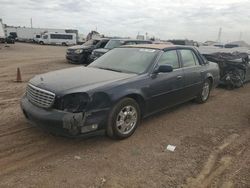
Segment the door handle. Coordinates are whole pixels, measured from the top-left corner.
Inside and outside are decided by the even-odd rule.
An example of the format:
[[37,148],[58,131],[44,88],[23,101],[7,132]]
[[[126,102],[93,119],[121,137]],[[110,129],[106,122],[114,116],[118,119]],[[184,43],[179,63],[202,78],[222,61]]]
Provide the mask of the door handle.
[[182,79],[182,76],[180,75],[178,76],[177,77],[178,80]]

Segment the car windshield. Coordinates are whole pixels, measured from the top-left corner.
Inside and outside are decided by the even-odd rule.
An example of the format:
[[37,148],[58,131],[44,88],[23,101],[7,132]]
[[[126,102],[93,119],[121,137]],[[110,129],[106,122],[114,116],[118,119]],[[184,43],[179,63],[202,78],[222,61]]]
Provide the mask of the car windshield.
[[93,67],[103,69],[119,72],[132,73],[140,74],[145,72],[149,67],[152,63],[158,53],[158,50],[141,48],[117,48],[110,51],[104,55],[99,58],[91,64],[90,63],[89,67]]
[[121,46],[123,41],[119,40],[110,40],[105,46],[104,48],[107,49],[111,49]]
[[100,40],[92,39],[90,40],[89,40],[82,45],[86,46],[96,45]]

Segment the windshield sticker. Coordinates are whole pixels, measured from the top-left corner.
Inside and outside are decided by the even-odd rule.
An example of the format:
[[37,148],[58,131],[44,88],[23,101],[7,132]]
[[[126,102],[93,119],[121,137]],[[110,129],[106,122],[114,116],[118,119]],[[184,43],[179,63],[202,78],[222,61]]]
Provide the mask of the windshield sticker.
[[152,49],[141,49],[138,51],[143,52],[151,52],[152,53],[156,51]]

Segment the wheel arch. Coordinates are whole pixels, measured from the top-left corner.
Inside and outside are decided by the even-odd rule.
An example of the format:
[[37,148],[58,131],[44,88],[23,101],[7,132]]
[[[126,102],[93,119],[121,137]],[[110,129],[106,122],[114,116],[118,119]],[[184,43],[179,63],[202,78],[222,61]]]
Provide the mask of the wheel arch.
[[212,74],[211,73],[207,73],[207,76],[206,74],[205,80],[208,79],[211,83],[212,87],[214,83],[214,79]]
[[138,103],[139,107],[140,107],[141,115],[142,117],[146,112],[146,103],[145,98],[140,94],[136,93],[133,93],[125,95],[117,100],[118,101],[119,101],[125,98],[130,98],[134,100]]

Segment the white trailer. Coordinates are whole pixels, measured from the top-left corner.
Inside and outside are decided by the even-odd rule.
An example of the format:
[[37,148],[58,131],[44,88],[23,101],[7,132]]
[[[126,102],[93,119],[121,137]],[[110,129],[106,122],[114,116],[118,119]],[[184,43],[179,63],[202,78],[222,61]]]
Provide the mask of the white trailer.
[[48,44],[61,45],[66,46],[71,45],[75,45],[77,44],[76,35],[75,33],[53,33],[55,32],[51,33],[52,32],[43,34],[41,38],[40,38],[38,43],[41,44]]

